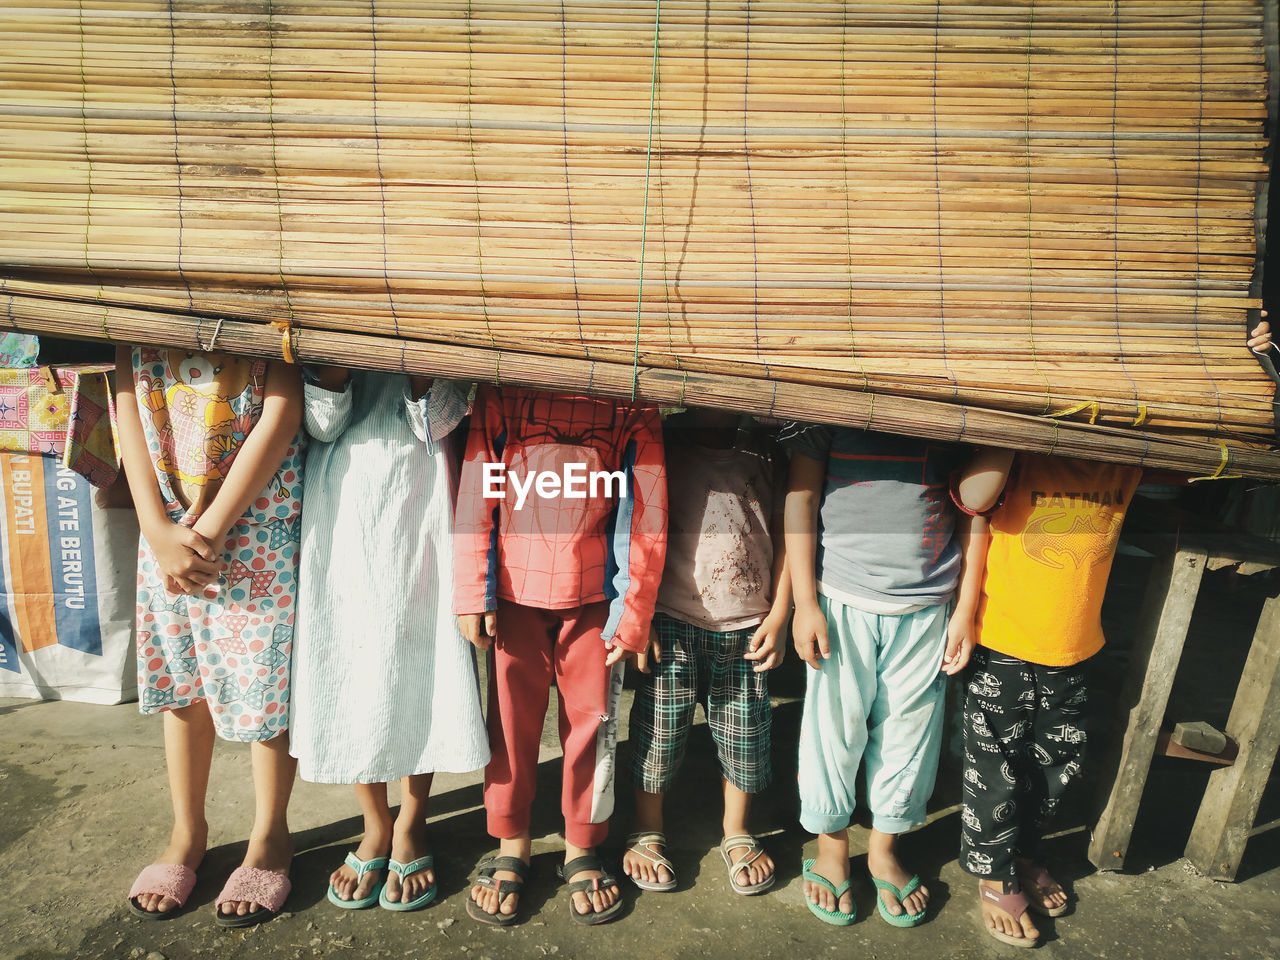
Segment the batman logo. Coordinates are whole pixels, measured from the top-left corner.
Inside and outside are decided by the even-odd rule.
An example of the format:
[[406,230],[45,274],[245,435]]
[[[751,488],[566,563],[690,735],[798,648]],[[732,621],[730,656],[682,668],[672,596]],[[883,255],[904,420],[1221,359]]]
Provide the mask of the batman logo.
[[1123,521],[1120,515],[1070,515],[1064,512],[1034,518],[1028,522],[1021,538],[1022,547],[1028,557],[1052,569],[1058,570],[1066,568],[1069,563],[1077,569],[1106,561],[1111,555],[1115,535]]

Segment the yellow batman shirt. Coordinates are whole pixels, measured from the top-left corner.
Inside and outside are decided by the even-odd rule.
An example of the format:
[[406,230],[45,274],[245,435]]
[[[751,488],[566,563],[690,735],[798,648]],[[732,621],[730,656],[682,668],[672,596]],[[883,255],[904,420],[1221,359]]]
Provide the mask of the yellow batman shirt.
[[1088,659],[1104,645],[1100,610],[1126,509],[1142,475],[1139,468],[1034,454],[1017,455],[1000,507],[990,516],[991,538],[976,622],[978,643],[995,651],[1045,666],[1066,666]]

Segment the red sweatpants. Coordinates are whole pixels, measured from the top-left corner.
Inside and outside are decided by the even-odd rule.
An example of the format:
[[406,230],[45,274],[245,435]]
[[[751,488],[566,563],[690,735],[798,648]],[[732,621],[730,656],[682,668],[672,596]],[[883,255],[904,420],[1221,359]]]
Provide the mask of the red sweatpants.
[[614,803],[614,762],[624,663],[606,667],[601,631],[607,619],[608,601],[601,601],[570,609],[544,610],[498,600],[498,634],[489,681],[488,731],[492,758],[486,768],[484,796],[489,833],[496,838],[512,838],[529,830],[537,773],[540,741],[553,676],[559,693],[559,730],[564,762],[561,802],[567,843],[580,847],[595,847],[605,839]]

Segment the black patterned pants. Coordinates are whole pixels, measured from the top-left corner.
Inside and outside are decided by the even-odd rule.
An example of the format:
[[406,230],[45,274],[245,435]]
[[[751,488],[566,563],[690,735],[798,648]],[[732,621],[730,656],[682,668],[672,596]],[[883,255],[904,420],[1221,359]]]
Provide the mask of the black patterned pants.
[[1002,880],[1015,879],[1015,857],[1036,858],[1041,834],[1070,781],[1079,773],[1087,737],[1081,720],[1087,703],[1086,664],[1049,668],[979,647],[974,650],[968,674],[964,713],[964,769],[960,866],[970,874]]

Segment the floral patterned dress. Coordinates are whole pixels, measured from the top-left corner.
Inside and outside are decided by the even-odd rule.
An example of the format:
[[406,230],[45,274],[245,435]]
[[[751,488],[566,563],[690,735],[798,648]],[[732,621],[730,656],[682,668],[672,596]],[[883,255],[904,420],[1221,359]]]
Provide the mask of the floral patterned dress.
[[[296,596],[301,490],[301,449],[296,439],[271,481],[231,529],[221,546],[222,576],[200,596],[167,594],[150,545],[141,540],[138,569],[137,646],[141,713],[149,714],[206,701],[221,738],[248,742],[268,740],[287,728],[290,660]],[[213,501],[245,439],[262,414],[267,362],[222,354],[134,348],[133,370],[143,429],[162,496],[171,519],[190,527]]]

